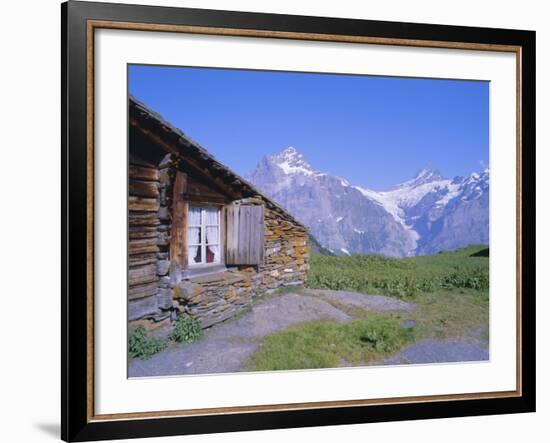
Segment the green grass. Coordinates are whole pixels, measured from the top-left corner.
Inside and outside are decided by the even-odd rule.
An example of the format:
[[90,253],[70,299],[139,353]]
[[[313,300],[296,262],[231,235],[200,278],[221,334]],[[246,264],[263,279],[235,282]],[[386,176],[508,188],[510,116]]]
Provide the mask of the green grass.
[[418,338],[455,339],[474,342],[488,348],[489,342],[489,300],[487,296],[480,297],[478,292],[471,290],[458,290],[442,291],[418,301],[416,310],[406,317],[417,321],[416,333]]
[[[320,321],[300,324],[263,338],[260,350],[248,361],[248,370],[280,370],[337,367],[344,365],[362,365],[382,360],[416,341],[429,338],[463,340],[485,346],[489,346],[489,259],[486,253],[487,246],[475,245],[452,252],[444,252],[430,256],[392,259],[375,256],[360,256],[344,257],[312,255],[308,286],[316,288],[383,294],[406,299],[416,304],[416,309],[410,312],[376,313],[358,308],[342,305],[330,299],[324,299],[355,319],[351,322],[343,324],[329,321]],[[412,320],[415,326],[410,329],[403,328],[404,320]]]
[[[443,290],[435,294],[416,299],[417,308],[413,312],[399,313],[376,313],[355,307],[348,307],[332,302],[338,308],[354,318],[352,322],[343,324],[329,321],[320,321],[303,323],[263,338],[260,350],[248,361],[247,369],[260,371],[339,367],[343,364],[355,366],[380,361],[418,340],[431,338],[443,340],[461,340],[478,344],[487,347],[489,343],[489,302],[487,297],[481,297],[476,290]],[[412,320],[416,323],[412,329],[403,328],[405,320]]]
[[489,257],[474,256],[488,247],[482,245],[474,245],[451,252],[442,252],[436,255],[395,259],[372,255],[344,257],[312,255],[308,284],[312,288],[343,290],[372,293],[377,293],[404,298],[433,293],[437,291],[457,288],[473,290],[483,294],[488,292],[489,278]]
[[261,371],[274,370],[305,369],[338,367],[343,362],[350,365],[357,365],[382,358],[400,349],[413,341],[413,332],[402,327],[400,319],[390,316],[371,313],[370,317],[343,324],[331,321],[320,321],[310,322],[294,326],[265,338],[259,351],[253,355],[248,364],[248,369]]

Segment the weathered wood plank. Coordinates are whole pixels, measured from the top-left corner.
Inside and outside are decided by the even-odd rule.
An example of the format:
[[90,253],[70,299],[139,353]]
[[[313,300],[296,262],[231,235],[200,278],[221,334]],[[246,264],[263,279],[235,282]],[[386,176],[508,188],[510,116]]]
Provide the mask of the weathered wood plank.
[[128,251],[129,255],[134,255],[138,254],[158,252],[159,248],[158,249],[156,237],[151,239],[130,240],[128,244]]
[[157,214],[149,212],[145,213],[135,212],[131,211],[133,212],[129,212],[128,220],[130,227],[135,226],[157,226],[161,223],[157,215]]
[[146,180],[151,181],[159,181],[159,173],[158,169],[141,166],[130,164],[128,170],[128,172],[130,179]]
[[227,207],[227,248],[226,259],[228,264],[242,264],[257,265],[263,263],[264,251],[264,210],[263,206],[255,205],[231,205]]
[[249,225],[248,206],[239,206],[239,223],[238,242],[238,246],[237,251],[238,261],[242,264],[250,264],[249,257],[249,233]]
[[133,196],[147,197],[151,198],[155,198],[159,197],[159,187],[158,182],[152,181],[129,180],[129,194]]
[[138,197],[134,196],[129,196],[128,201],[128,209],[131,211],[157,212],[159,210],[160,204],[158,199]]
[[[129,155],[129,164],[132,165],[150,168],[156,168],[156,166],[152,163],[136,156],[131,153]],[[130,151],[132,150],[131,148]]]
[[153,263],[148,265],[140,266],[141,267],[130,268],[128,272],[128,283],[130,287],[142,284],[158,281],[158,278],[156,270],[156,267]]
[[236,249],[238,244],[237,239],[238,225],[236,222],[236,217],[237,207],[234,205],[229,205],[225,208],[226,220],[226,255],[225,259],[227,264],[235,264],[236,256]]
[[197,195],[183,194],[183,198],[188,201],[196,204],[200,204],[209,205],[214,204],[219,205],[223,205],[228,203],[228,198],[222,198],[206,196]]
[[188,177],[187,188],[184,195],[186,200],[202,201],[209,202],[219,202],[226,203],[229,201],[226,195],[219,192],[206,184],[191,177]]
[[158,261],[157,260],[156,254],[140,254],[138,255],[129,256],[128,259],[128,265],[129,267],[133,267],[140,266],[148,264],[154,264]]
[[156,313],[158,308],[157,297],[155,296],[149,296],[141,299],[129,301],[128,306],[128,320],[135,320],[146,317],[146,316],[150,316]]
[[157,226],[140,226],[134,227],[130,226],[128,234],[130,239],[138,239],[153,238],[157,237]]
[[133,287],[149,283],[156,283],[159,281],[159,277],[156,274],[144,275],[133,276],[133,272],[129,271],[128,280],[130,287]]
[[200,177],[202,181],[206,182],[208,186],[228,197],[228,201],[242,198],[242,193],[228,186],[225,180],[218,174],[217,174],[207,167],[198,165],[196,162],[189,158],[186,158],[184,162],[180,166],[184,172]]
[[265,208],[262,204],[262,206],[257,206],[260,208],[256,222],[257,224],[257,238],[258,246],[257,244],[258,258],[257,256],[258,263],[256,263],[260,265],[264,263],[265,255]]
[[158,282],[153,282],[145,284],[128,288],[128,299],[131,300],[150,296],[156,294],[158,290]]
[[175,272],[176,266],[183,270],[187,265],[187,216],[188,204],[184,201],[182,196],[187,190],[187,174],[177,170],[174,181],[172,204],[172,220],[170,244],[170,253],[171,271]]

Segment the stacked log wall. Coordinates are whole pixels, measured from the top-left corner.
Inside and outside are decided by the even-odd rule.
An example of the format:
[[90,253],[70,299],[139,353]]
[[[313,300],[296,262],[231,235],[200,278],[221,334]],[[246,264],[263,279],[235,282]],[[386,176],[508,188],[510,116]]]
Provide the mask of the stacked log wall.
[[161,224],[159,217],[160,199],[159,169],[155,166],[136,159],[130,159],[128,175],[128,282],[128,317],[130,321],[142,319],[160,320],[158,299],[159,277],[157,273],[159,246],[158,241],[159,231]]

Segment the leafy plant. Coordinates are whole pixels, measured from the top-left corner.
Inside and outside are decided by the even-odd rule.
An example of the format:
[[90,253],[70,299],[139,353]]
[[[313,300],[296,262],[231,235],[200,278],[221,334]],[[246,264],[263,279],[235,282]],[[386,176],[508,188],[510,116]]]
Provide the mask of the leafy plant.
[[156,337],[149,336],[146,330],[143,326],[138,326],[131,334],[129,338],[129,352],[131,357],[145,360],[150,358],[155,354],[165,349],[167,346],[166,342]]
[[361,338],[361,340],[369,345],[376,351],[386,353],[392,352],[402,347],[405,342],[410,339],[412,334],[409,330],[405,329],[398,323],[392,320],[380,318],[376,321],[367,324]]
[[171,340],[181,343],[190,343],[196,341],[202,337],[202,329],[200,321],[186,317],[181,317],[181,316],[177,318],[173,331],[170,336]]

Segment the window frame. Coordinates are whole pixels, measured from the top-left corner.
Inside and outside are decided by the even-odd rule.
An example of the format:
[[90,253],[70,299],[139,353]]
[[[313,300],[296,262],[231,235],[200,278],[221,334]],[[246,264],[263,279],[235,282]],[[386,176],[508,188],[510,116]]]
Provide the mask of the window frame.
[[[223,242],[222,229],[222,207],[218,205],[212,204],[213,205],[204,204],[188,203],[188,215],[187,219],[189,220],[189,214],[192,208],[199,208],[201,211],[201,225],[192,225],[188,223],[186,229],[186,243],[188,259],[187,264],[189,269],[204,268],[222,265],[224,264]],[[207,246],[218,246],[218,255],[217,260],[210,263],[206,263],[206,250]],[[217,211],[217,225],[207,224],[203,221],[205,220],[204,213],[206,209],[213,209]],[[206,243],[206,228],[215,226],[218,228],[218,232],[217,241],[213,243]],[[201,233],[201,243],[191,243],[189,240],[189,233],[191,228],[199,228]],[[201,249],[201,263],[195,263],[189,253],[189,248],[193,246],[199,246]]]

